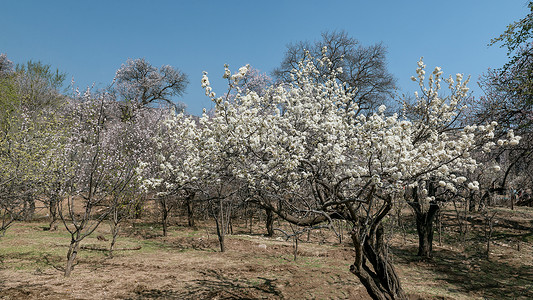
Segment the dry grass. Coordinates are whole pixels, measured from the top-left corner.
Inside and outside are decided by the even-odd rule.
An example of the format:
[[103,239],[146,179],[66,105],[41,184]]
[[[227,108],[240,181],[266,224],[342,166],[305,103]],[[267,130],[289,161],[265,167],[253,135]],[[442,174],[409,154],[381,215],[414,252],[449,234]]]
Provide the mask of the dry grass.
[[[293,244],[278,238],[267,238],[260,235],[244,234],[245,228],[235,228],[238,233],[227,237],[227,253],[218,253],[218,242],[210,227],[201,225],[196,229],[173,225],[168,237],[162,237],[157,224],[135,222],[126,224],[117,244],[117,248],[133,248],[141,245],[141,250],[117,251],[112,259],[103,251],[80,250],[78,263],[70,278],[64,278],[60,270],[64,265],[69,236],[62,228],[55,232],[43,231],[46,224],[42,222],[16,223],[0,241],[0,299],[370,299],[362,285],[348,270],[353,258],[353,251],[347,242],[340,244],[329,232],[314,232],[311,236],[312,243],[300,243],[297,261],[293,261]],[[523,209],[518,213],[503,211],[498,214],[500,222],[497,227],[490,262],[480,256],[474,237],[476,226],[471,231],[472,236],[466,246],[452,240],[456,237],[452,231],[446,231],[442,248],[435,243],[435,257],[430,261],[421,261],[416,255],[416,236],[409,232],[405,235],[395,234],[391,236],[391,250],[404,287],[412,299],[533,299],[533,250],[532,231],[524,230],[533,218],[533,210]],[[109,238],[109,227],[104,224],[94,234],[83,241],[83,245],[95,248],[106,248],[109,242],[96,239],[99,234]],[[453,231],[453,223],[445,227]]]

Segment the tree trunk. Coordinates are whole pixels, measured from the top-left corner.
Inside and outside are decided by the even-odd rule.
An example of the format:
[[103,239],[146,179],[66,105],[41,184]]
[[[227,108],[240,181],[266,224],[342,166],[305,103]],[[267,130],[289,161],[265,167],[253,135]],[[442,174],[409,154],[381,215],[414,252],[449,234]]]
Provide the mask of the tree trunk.
[[168,214],[166,210],[163,213],[162,222],[163,232],[163,236],[167,237],[167,220]]
[[250,218],[249,223],[250,227],[249,231],[250,235],[253,234],[253,207],[250,213]]
[[375,232],[370,231],[367,236],[363,225],[352,230],[351,236],[354,243],[355,251],[355,260],[354,264],[350,266],[350,271],[359,278],[361,282],[365,287],[368,293],[373,299],[380,300],[408,300],[407,296],[401,286],[400,281],[390,260],[384,243],[383,234],[383,226],[380,224]]
[[24,203],[24,221],[32,221],[35,211],[36,208],[35,203],[35,199],[31,196],[29,196]]
[[69,248],[67,255],[67,263],[65,269],[64,275],[65,277],[69,277],[72,271],[79,247],[79,241],[72,239]]
[[50,199],[49,208],[49,218],[50,216],[49,230],[52,231],[57,229],[57,225],[55,224],[58,219],[57,217],[58,215],[58,202],[59,200],[55,197],[54,197]]
[[163,229],[163,236],[167,237],[167,226],[168,212],[169,212],[167,208],[167,200],[165,199],[161,199],[160,201],[161,207],[161,211],[162,215],[161,218],[161,222]]
[[188,225],[189,227],[193,227],[195,226],[194,213],[193,202],[194,194],[192,194],[186,198],[187,213],[188,221]]
[[439,206],[436,204],[430,204],[429,212],[422,213],[419,209],[415,209],[417,231],[419,239],[418,256],[425,258],[431,258],[432,254],[432,247],[434,232],[433,225],[436,214],[439,210]]
[[[433,224],[436,215],[440,208],[437,202],[433,201],[430,204],[428,211],[424,212],[419,200],[418,193],[418,188],[413,188],[412,195],[413,201],[408,203],[413,209],[415,213],[417,232],[419,238],[418,253],[417,255],[424,258],[430,258],[432,255],[432,246],[434,233]],[[436,189],[433,182],[428,182],[428,191],[430,196],[435,196]]]
[[225,228],[224,219],[223,200],[219,198],[219,207],[218,216],[215,215],[216,226],[218,239],[219,239],[219,243],[221,252],[225,252]]
[[112,239],[110,244],[109,253],[109,257],[113,257],[113,252],[116,241],[118,235],[119,229],[119,224],[115,224],[112,230]]
[[272,237],[274,235],[273,224],[274,221],[273,212],[271,209],[267,208],[265,208],[266,214],[266,223],[267,235],[268,237]]
[[469,198],[469,204],[468,208],[469,212],[474,212],[475,210],[475,208],[476,202],[474,198],[474,194],[472,192]]
[[115,245],[119,230],[120,219],[119,212],[117,207],[114,207],[112,215],[110,227],[111,230],[112,238],[109,249],[109,257],[113,257],[113,255],[114,245]]
[[141,219],[143,210],[144,198],[143,196],[142,198],[135,202],[134,211],[134,218],[137,219]]
[[220,248],[221,252],[225,252],[225,245],[224,241],[225,237],[223,226],[220,223],[218,219],[216,221],[217,236],[218,236]]

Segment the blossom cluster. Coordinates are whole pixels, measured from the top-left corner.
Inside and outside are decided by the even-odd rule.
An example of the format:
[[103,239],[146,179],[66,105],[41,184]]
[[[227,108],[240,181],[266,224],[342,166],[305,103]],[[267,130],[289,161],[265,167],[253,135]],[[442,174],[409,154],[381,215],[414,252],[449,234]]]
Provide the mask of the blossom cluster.
[[[406,186],[414,187],[426,180],[436,180],[441,188],[453,191],[461,184],[473,190],[479,189],[479,182],[468,182],[464,174],[477,168],[479,163],[470,154],[479,147],[488,152],[497,145],[491,141],[497,124],[494,122],[480,126],[456,127],[453,122],[463,109],[462,103],[468,92],[467,83],[462,74],[444,79],[441,68],[435,68],[426,81],[425,64],[420,60],[413,80],[419,83],[421,94],[417,94],[415,103],[404,107],[404,113],[386,114],[386,107],[382,106],[374,113],[362,114],[338,77],[342,69],[331,70],[327,78],[319,78],[318,66],[331,66],[324,52],[322,58],[315,58],[307,55],[292,72],[293,83],[268,87],[260,94],[253,91],[237,91],[234,101],[215,96],[205,72],[202,78],[202,86],[215,105],[214,115],[204,114],[197,123],[178,115],[178,127],[168,127],[172,132],[165,141],[174,156],[160,156],[162,177],[151,180],[152,184],[170,189],[207,178],[212,182],[219,182],[223,176],[231,176],[245,182],[251,190],[289,201],[287,205],[298,206],[310,210],[323,210],[344,199],[355,199],[371,188],[383,195],[399,192]],[[225,66],[224,78],[229,79],[229,89],[235,88],[249,69],[248,65],[233,73]],[[516,144],[520,140],[510,132],[507,140],[500,140],[497,144]],[[447,83],[450,96],[440,97],[441,82]],[[303,200],[296,204],[298,198]]]

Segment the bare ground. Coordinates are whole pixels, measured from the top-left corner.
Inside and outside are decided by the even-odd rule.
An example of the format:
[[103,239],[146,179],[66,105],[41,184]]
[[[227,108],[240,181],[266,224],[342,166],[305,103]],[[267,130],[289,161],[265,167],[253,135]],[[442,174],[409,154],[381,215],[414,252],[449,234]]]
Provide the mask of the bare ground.
[[[353,259],[353,251],[347,241],[339,243],[326,232],[313,232],[310,243],[300,242],[296,262],[292,242],[277,238],[266,238],[260,234],[252,235],[244,233],[245,229],[240,227],[240,233],[227,236],[226,253],[219,253],[217,237],[203,226],[192,228],[172,226],[168,237],[158,236],[158,224],[125,223],[117,248],[141,250],[118,250],[111,259],[104,250],[80,250],[79,262],[70,278],[64,278],[61,273],[70,237],[61,229],[54,232],[43,231],[46,222],[18,223],[8,230],[6,236],[0,239],[0,299],[370,299],[356,277],[349,272],[349,266]],[[423,261],[416,257],[416,237],[412,233],[391,235],[391,251],[404,287],[412,299],[533,299],[533,242],[530,222],[533,218],[533,210],[526,210],[520,218],[506,211],[499,212],[501,218],[489,260],[477,254],[483,244],[472,242],[467,246],[446,242],[441,246],[435,241],[435,255],[431,261]],[[108,247],[109,241],[98,240],[97,236],[109,238],[108,226],[102,225],[97,232],[82,242],[85,247],[96,249]]]

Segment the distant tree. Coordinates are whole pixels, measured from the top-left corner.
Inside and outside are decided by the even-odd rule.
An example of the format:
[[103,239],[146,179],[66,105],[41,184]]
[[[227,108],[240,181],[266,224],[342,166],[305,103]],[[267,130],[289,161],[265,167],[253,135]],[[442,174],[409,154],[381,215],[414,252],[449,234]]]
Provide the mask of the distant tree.
[[533,37],[533,1],[529,1],[527,5],[529,12],[525,17],[508,25],[506,30],[499,37],[492,39],[489,45],[494,45],[501,42],[501,47],[507,47],[507,54],[510,58],[510,60],[503,68],[507,68],[513,65],[519,65],[524,62],[523,57],[531,57],[533,49],[532,41]]
[[[479,84],[485,95],[478,99],[474,108],[475,121],[479,123],[488,120],[497,121],[501,126],[495,137],[495,142],[503,136],[514,134],[522,136],[520,144],[516,145],[505,144],[501,149],[487,159],[500,161],[503,168],[502,176],[495,180],[496,186],[489,185],[487,189],[499,188],[504,189],[508,187],[509,183],[524,174],[530,174],[533,169],[533,138],[532,134],[533,118],[533,1],[529,1],[527,5],[529,11],[525,17],[508,25],[504,33],[490,41],[490,45],[500,44],[500,46],[506,48],[509,60],[503,67],[488,70],[480,79]],[[533,188],[532,184],[522,188]]]
[[505,128],[519,130],[524,129],[529,130],[532,118],[533,98],[533,1],[529,1],[528,5],[529,13],[523,18],[507,26],[506,31],[498,37],[491,40],[490,45],[501,44],[501,47],[507,48],[507,53],[509,60],[504,66],[498,69],[488,71],[481,79],[479,83],[485,93],[480,104],[483,110],[479,117],[492,118],[498,120]]
[[55,151],[61,147],[62,135],[67,124],[61,121],[59,110],[64,98],[59,91],[65,76],[58,71],[53,72],[50,66],[40,63],[29,62],[14,69],[12,64],[3,53],[0,57],[0,67],[3,71],[0,80],[0,192],[3,220],[6,225],[15,220],[22,219],[31,219],[36,206],[35,201],[38,195],[42,199],[47,197],[49,189],[53,183],[56,171]]
[[183,95],[188,82],[187,76],[176,68],[166,65],[163,66],[158,69],[143,58],[132,60],[131,58],[117,70],[115,78],[115,89],[119,95],[123,100],[136,103],[144,106],[161,101],[177,107],[184,111],[184,104],[175,104],[171,97]]
[[308,56],[321,57],[324,50],[330,62],[329,66],[317,66],[317,70],[323,75],[317,78],[322,81],[326,81],[332,70],[342,69],[342,73],[337,74],[338,80],[346,83],[345,90],[352,94],[352,102],[357,104],[360,110],[372,110],[383,104],[392,96],[396,86],[394,76],[387,71],[386,57],[387,51],[385,46],[380,43],[369,46],[363,46],[355,38],[351,37],[344,31],[322,32],[322,39],[314,42],[302,41],[293,44],[289,44],[283,60],[278,68],[274,70],[273,75],[278,81],[291,82],[295,80],[291,74],[293,70],[299,69],[298,63]]
[[32,111],[37,111],[41,109],[45,109],[51,106],[55,106],[56,107],[61,104],[65,97],[61,94],[66,76],[66,74],[61,72],[57,69],[53,70],[51,66],[40,62],[29,61],[25,64],[17,64],[15,71],[16,84],[18,89],[19,96],[25,107]]
[[[0,214],[2,218],[2,233],[14,220],[31,219],[35,208],[35,198],[47,195],[48,189],[54,180],[57,169],[56,158],[56,152],[61,148],[64,130],[68,125],[60,121],[56,111],[35,113],[31,114],[22,109],[2,110],[0,134]],[[0,90],[2,90],[2,84],[0,84]]]
[[[238,82],[234,88],[237,92],[244,93],[254,92],[261,96],[265,93],[268,87],[272,85],[273,81],[271,77],[257,69],[250,66],[242,78]],[[231,82],[231,76],[226,75],[225,77]],[[234,98],[236,96],[230,93],[230,98]],[[226,72],[230,72],[226,65]]]
[[0,77],[2,77],[12,73],[13,71],[13,62],[8,59],[6,54],[2,53],[1,55],[0,53]]

